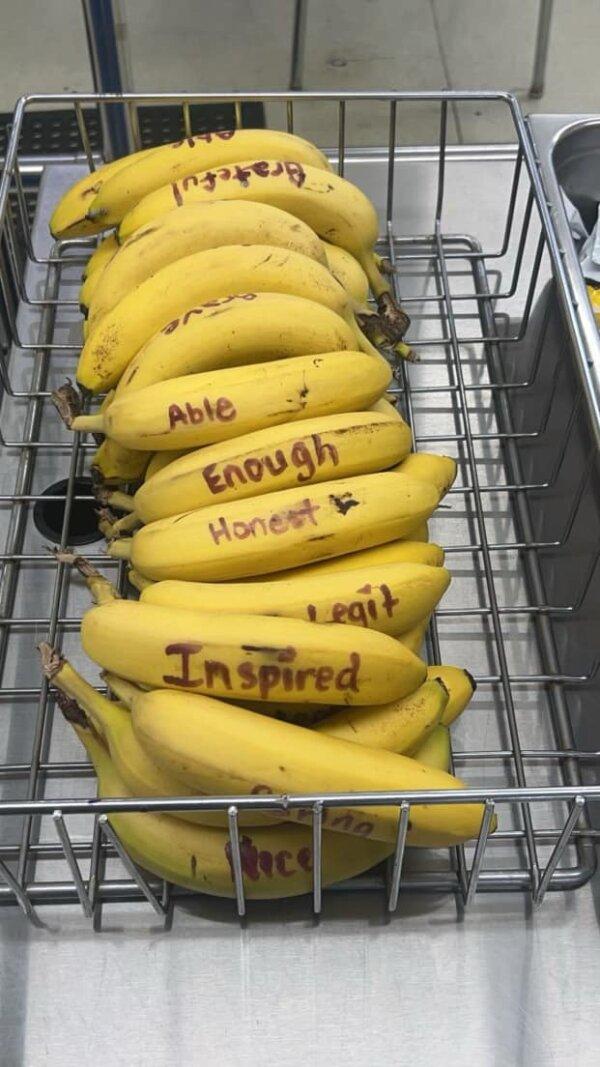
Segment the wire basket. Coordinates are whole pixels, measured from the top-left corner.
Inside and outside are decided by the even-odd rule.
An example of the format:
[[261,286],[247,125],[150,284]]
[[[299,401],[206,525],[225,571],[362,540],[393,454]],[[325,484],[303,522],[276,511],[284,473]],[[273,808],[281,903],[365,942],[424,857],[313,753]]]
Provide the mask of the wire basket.
[[[93,499],[85,486],[86,458],[95,445],[61,427],[49,399],[50,391],[74,373],[81,340],[77,298],[81,269],[95,242],[81,239],[49,244],[46,222],[54,200],[84,166],[95,166],[85,121],[88,107],[118,108],[133,148],[139,147],[138,107],[180,106],[183,132],[192,135],[192,104],[229,103],[240,121],[242,99],[263,102],[270,124],[307,134],[331,119],[330,155],[340,172],[364,187],[381,211],[380,250],[395,266],[394,287],[413,320],[409,339],[421,362],[396,367],[394,393],[419,450],[447,451],[459,459],[458,481],[431,523],[431,538],[443,544],[455,580],[431,624],[426,645],[431,662],[463,664],[475,675],[478,687],[472,706],[453,732],[453,764],[470,788],[451,794],[352,794],[363,805],[387,803],[398,808],[397,846],[389,865],[338,889],[376,889],[394,910],[403,891],[452,892],[467,906],[480,891],[526,891],[538,905],[548,891],[581,887],[595,871],[595,832],[590,822],[600,787],[593,785],[598,746],[592,723],[597,699],[598,548],[597,425],[577,336],[577,319],[525,123],[510,93],[427,93],[127,95],[30,96],[17,104],[0,192],[0,317],[2,410],[0,416],[2,542],[0,596],[0,904],[19,904],[34,922],[41,903],[78,903],[90,917],[111,901],[147,900],[161,916],[182,891],[143,874],[129,859],[106,819],[107,812],[126,809],[168,811],[205,808],[229,812],[233,892],[240,915],[246,910],[237,817],[241,809],[312,808],[313,844],[318,858],[326,820],[350,797],[331,795],[97,801],[93,775],[40,676],[34,647],[41,639],[60,645],[79,666],[78,629],[86,598],[79,579],[49,555],[48,506],[58,517],[56,542],[65,548],[84,524]],[[74,158],[46,159],[34,227],[29,223],[18,143],[23,119],[38,109],[74,108],[82,149]],[[480,838],[470,846],[428,853],[404,849],[411,803],[484,802]],[[456,108],[507,109],[514,128],[514,144],[470,149],[449,145],[449,130]],[[439,113],[439,143],[418,150],[403,144],[403,119],[420,107]],[[386,149],[358,148],[351,133],[371,114],[383,117],[389,132]],[[131,596],[120,565],[92,547],[90,558]],[[314,862],[312,906],[318,913],[322,899],[320,863]],[[494,811],[500,816],[498,832],[488,835]]]

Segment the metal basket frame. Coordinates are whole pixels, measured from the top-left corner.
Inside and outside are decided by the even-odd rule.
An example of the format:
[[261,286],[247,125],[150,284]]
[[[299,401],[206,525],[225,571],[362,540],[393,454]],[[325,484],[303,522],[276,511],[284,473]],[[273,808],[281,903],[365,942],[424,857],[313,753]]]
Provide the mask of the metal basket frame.
[[[241,916],[246,910],[237,816],[244,809],[311,808],[315,855],[320,856],[322,828],[329,809],[353,802],[399,806],[397,841],[386,878],[360,879],[351,884],[386,887],[388,908],[393,912],[403,889],[454,892],[465,907],[480,891],[522,890],[539,906],[547,892],[583,885],[595,871],[595,832],[585,813],[586,802],[600,798],[600,786],[583,784],[580,770],[599,754],[575,749],[569,716],[569,693],[596,681],[598,661],[581,673],[562,671],[552,626],[579,613],[596,567],[598,550],[586,561],[584,581],[570,605],[553,605],[545,595],[540,553],[567,545],[589,480],[600,440],[600,411],[583,352],[577,312],[525,122],[516,99],[507,92],[398,92],[393,93],[81,94],[31,95],[18,101],[0,187],[0,285],[5,333],[0,378],[4,404],[25,406],[22,439],[7,437],[0,419],[0,447],[20,456],[13,492],[0,497],[9,518],[0,564],[0,677],[4,670],[10,633],[16,631],[55,643],[79,628],[79,619],[64,612],[70,579],[68,568],[25,546],[31,513],[41,494],[32,489],[39,454],[65,455],[64,474],[68,481],[61,545],[65,548],[75,480],[92,445],[79,435],[60,441],[40,437],[53,353],[63,353],[75,362],[78,348],[53,339],[57,320],[78,301],[64,298],[61,279],[66,266],[86,260],[96,241],[83,238],[57,242],[48,257],[37,255],[27,214],[18,146],[21,123],[28,108],[74,107],[81,136],[83,161],[96,166],[86,130],[85,105],[120,108],[135,148],[139,147],[138,105],[180,104],[185,135],[191,136],[190,103],[232,102],[239,118],[242,100],[255,100],[284,107],[288,130],[293,130],[297,107],[317,100],[338,110],[337,168],[342,176],[352,153],[347,144],[347,112],[356,102],[384,104],[389,110],[386,211],[380,248],[398,270],[393,282],[405,308],[432,312],[442,325],[439,337],[410,340],[416,350],[429,349],[428,363],[445,368],[449,380],[438,387],[411,385],[411,371],[401,364],[394,388],[407,421],[414,427],[418,397],[439,392],[456,413],[456,433],[415,435],[416,448],[456,446],[467,477],[451,492],[470,509],[473,536],[467,544],[446,546],[450,563],[477,560],[482,582],[482,605],[471,609],[439,609],[428,638],[431,655],[440,662],[439,620],[468,616],[489,627],[498,669],[476,679],[500,692],[508,741],[504,749],[455,752],[457,766],[481,759],[510,764],[515,786],[467,789],[450,793],[409,793],[125,800],[55,799],[45,797],[47,782],[92,774],[88,764],[50,758],[54,700],[46,683],[0,689],[0,715],[28,700],[35,704],[35,726],[28,762],[0,765],[0,782],[25,782],[25,798],[0,802],[0,818],[21,817],[18,841],[0,845],[0,904],[18,903],[33,922],[37,903],[79,903],[87,916],[98,915],[103,902],[145,899],[163,916],[179,890],[146,878],[128,858],[106,818],[113,811],[221,810],[228,813],[237,910]],[[448,109],[463,101],[500,104],[510,112],[515,135],[514,168],[500,245],[488,251],[472,235],[447,233],[442,225],[448,159]],[[565,442],[542,481],[528,482],[520,469],[520,445],[544,435],[553,399],[533,432],[514,428],[509,398],[532,387],[542,359],[543,334],[525,376],[506,380],[503,356],[512,346],[526,345],[544,256],[548,256],[573,353],[572,370],[577,381],[577,396],[565,428]],[[414,102],[439,103],[440,122],[435,213],[430,234],[407,237],[394,231],[395,168],[401,155],[396,143],[397,109]],[[482,801],[484,812],[479,838],[471,848],[453,849],[448,863],[415,875],[403,869],[410,805]],[[554,487],[569,437],[583,420],[595,445],[577,486],[561,534],[551,540],[536,537],[528,505],[529,494]],[[521,741],[514,686],[530,687],[548,697],[556,745],[545,751],[529,750]],[[506,615],[534,619],[543,670],[517,675],[509,667],[502,628]],[[38,563],[55,569],[48,612],[39,617],[14,617],[21,567]],[[480,345],[497,426],[489,433],[474,428],[470,398],[483,388],[469,379],[462,349]],[[493,559],[497,551],[513,552],[522,565],[532,602],[511,607],[499,603]],[[520,536],[504,543],[490,540],[486,527],[486,503],[491,493],[507,493]],[[529,240],[535,245],[517,332],[499,332],[500,309],[524,283],[524,254]],[[497,444],[506,466],[507,481],[489,485],[481,481],[477,449],[482,441]],[[402,275],[414,265],[423,265],[437,281],[434,295],[400,295]],[[539,788],[528,784],[528,765],[536,759],[560,767],[562,784]],[[494,841],[521,850],[524,862],[519,867],[485,867]],[[18,308],[39,309],[40,336],[32,343],[19,334]],[[490,270],[514,249],[512,272],[506,288],[490,290]],[[48,275],[43,297],[32,297],[24,275],[28,264],[43,265]],[[12,370],[14,358],[33,355],[29,387],[17,388]],[[82,814],[94,820],[91,835],[74,841],[64,819]],[[535,826],[535,808],[558,804],[564,819],[542,829]],[[473,287],[468,293],[453,292],[454,264],[467,263]],[[488,837],[493,813],[512,812],[517,826]],[[52,860],[60,864],[61,877],[46,882],[35,877],[38,863]],[[321,864],[314,862],[313,911],[322,909]],[[124,590],[123,565],[96,553],[89,558],[116,573]],[[125,867],[125,877],[107,877],[104,865],[116,855]],[[40,826],[53,819],[58,841],[40,843]],[[526,184],[520,230],[515,216]],[[88,878],[82,874],[82,862],[90,859]],[[472,304],[478,314],[462,314]]]

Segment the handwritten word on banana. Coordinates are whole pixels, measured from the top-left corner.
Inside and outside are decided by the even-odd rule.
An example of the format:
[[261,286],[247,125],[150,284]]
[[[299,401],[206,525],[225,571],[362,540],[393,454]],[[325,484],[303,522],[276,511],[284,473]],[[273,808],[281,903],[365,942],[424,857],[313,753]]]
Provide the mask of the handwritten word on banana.
[[349,654],[346,665],[339,670],[325,663],[317,667],[299,667],[294,664],[298,654],[294,647],[265,647],[248,644],[240,646],[240,654],[249,657],[229,665],[222,661],[207,657],[202,642],[182,641],[169,644],[163,649],[166,657],[174,657],[172,669],[178,668],[179,673],[163,674],[165,686],[226,695],[235,691],[268,700],[273,691],[317,693],[322,694],[333,690],[358,693],[360,689],[360,676],[361,656],[354,652]]
[[194,135],[175,142],[170,147],[174,149],[178,149],[186,145],[191,148],[194,148],[196,144],[203,142],[209,144],[214,141],[223,140],[231,140],[235,135],[237,130],[229,129],[207,132]]
[[199,425],[206,422],[230,422],[236,418],[237,411],[233,403],[227,397],[220,397],[215,401],[205,397],[198,403],[193,405],[189,402],[184,405],[172,404],[168,408],[169,430],[174,429],[178,424],[187,425]]
[[244,165],[237,164],[227,167],[223,167],[188,176],[180,181],[171,183],[172,194],[177,206],[182,206],[185,201],[185,196],[189,189],[200,188],[210,193],[214,192],[219,182],[226,183],[230,181],[237,182],[243,188],[249,188],[252,176],[262,179],[272,177],[278,177],[284,175],[295,188],[301,188],[306,180],[306,173],[302,165],[296,162],[258,160]]
[[233,461],[209,464],[202,469],[202,476],[206,485],[213,495],[217,495],[236,486],[251,483],[259,484],[269,476],[275,479],[292,470],[296,472],[295,481],[301,484],[311,480],[318,469],[325,465],[336,467],[339,463],[339,453],[336,447],[328,443],[324,443],[320,434],[313,434],[285,444],[271,453],[252,455]]
[[196,317],[204,315],[213,309],[221,307],[237,300],[248,301],[253,301],[257,295],[256,293],[244,293],[240,294],[233,294],[223,297],[210,300],[196,307],[190,308],[181,316],[169,322],[162,328],[161,333],[168,335],[174,332],[178,327],[187,325],[190,320]]

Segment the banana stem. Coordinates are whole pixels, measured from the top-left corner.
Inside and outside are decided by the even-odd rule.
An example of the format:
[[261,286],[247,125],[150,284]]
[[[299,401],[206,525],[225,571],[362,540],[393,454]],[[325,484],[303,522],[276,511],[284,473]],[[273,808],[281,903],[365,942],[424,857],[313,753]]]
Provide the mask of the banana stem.
[[108,508],[101,508],[96,511],[98,518],[98,529],[109,542],[114,536],[114,525],[117,520],[113,512]]
[[82,399],[81,395],[73,385],[69,378],[65,384],[52,392],[51,397],[53,403],[56,408],[61,419],[68,429],[72,429],[72,424],[75,418],[79,416],[82,408]]
[[69,428],[77,432],[86,432],[104,434],[104,416],[101,411],[95,414],[85,415],[78,415],[72,419],[71,424]]
[[384,294],[390,294],[390,284],[382,275],[379,269],[374,253],[369,250],[356,257],[366,274],[373,294],[378,299]]
[[105,603],[115,599],[120,599],[120,595],[114,586],[82,556],[58,549],[53,549],[52,553],[57,561],[75,567],[84,579],[93,599],[94,603],[99,604]]
[[143,576],[133,568],[128,568],[127,576],[130,584],[140,592],[154,584],[154,582],[148,579]]
[[136,696],[144,691],[139,687],[117,675],[112,674],[111,672],[104,671],[100,674],[108,688],[123,704],[130,709]]
[[104,485],[98,485],[94,487],[94,495],[99,504],[104,507],[109,506],[128,513],[135,511],[135,504],[133,496],[120,490],[116,490]]
[[131,554],[132,546],[131,539],[124,538],[120,538],[109,543],[107,547],[107,553],[111,558],[115,558],[127,560],[131,559]]
[[68,721],[78,725],[89,728],[91,719],[91,724],[101,737],[105,737],[105,718],[111,702],[95,690],[69,663],[56,649],[43,641],[38,647],[42,663],[42,671],[52,687],[62,695],[59,705]]
[[112,533],[113,537],[125,533],[130,533],[141,525],[141,521],[134,510],[116,521],[113,526]]

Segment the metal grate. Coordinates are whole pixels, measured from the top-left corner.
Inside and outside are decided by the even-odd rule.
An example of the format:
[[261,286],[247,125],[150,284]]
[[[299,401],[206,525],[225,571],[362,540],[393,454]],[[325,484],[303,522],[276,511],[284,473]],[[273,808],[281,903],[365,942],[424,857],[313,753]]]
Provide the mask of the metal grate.
[[[422,362],[397,368],[395,394],[420,450],[448,451],[459,459],[459,480],[432,523],[431,537],[445,546],[454,586],[429,628],[428,651],[431,662],[461,663],[472,668],[479,686],[473,705],[453,735],[455,769],[471,787],[455,794],[361,794],[360,802],[399,805],[397,849],[389,867],[351,884],[385,892],[391,910],[403,891],[453,891],[466,906],[482,891],[523,890],[539,905],[547,890],[575,888],[588,880],[595,868],[595,832],[587,815],[600,790],[585,779],[599,752],[576,746],[572,727],[597,700],[597,644],[591,636],[600,592],[597,575],[599,511],[594,433],[585,386],[563,318],[575,316],[524,123],[515,100],[506,93],[443,93],[409,94],[269,94],[264,101],[292,129],[301,116],[308,134],[312,106],[336,108],[338,170],[358,181],[367,176],[383,214],[380,249],[395,265],[395,286],[413,320],[410,339]],[[267,797],[93,802],[93,777],[38,674],[33,645],[41,640],[61,644],[74,663],[80,662],[77,630],[86,599],[78,579],[51,558],[31,518],[48,482],[63,476],[68,484],[60,543],[68,546],[71,509],[75,480],[84,474],[91,442],[58,426],[48,391],[74,372],[80,340],[76,290],[89,242],[64,241],[45,255],[42,237],[52,189],[41,195],[36,226],[31,230],[23,202],[17,146],[23,116],[38,103],[77,110],[97,97],[35,97],[18,105],[0,197],[3,244],[1,280],[8,358],[0,362],[3,532],[0,592],[0,904],[18,902],[33,920],[36,904],[78,901],[89,915],[110,901],[147,899],[160,914],[180,891],[145,878],[127,859],[104,814],[122,808],[229,810],[234,860],[239,857],[237,811],[281,806],[282,798]],[[498,197],[506,206],[481,235],[471,236],[479,161],[490,156],[447,147],[448,107],[471,101],[508,108],[514,124],[516,147],[496,150]],[[480,800],[486,805],[480,835],[473,846],[420,855],[404,850],[410,805],[420,799],[430,803]],[[400,109],[424,103],[439,107],[440,143],[427,152],[396,148]],[[388,148],[368,156],[352,150],[349,133],[353,108],[386,107],[390,133]],[[405,236],[407,175],[415,167],[428,224]],[[348,796],[286,797],[289,807],[312,807],[315,842],[331,808],[348,802]],[[121,565],[96,552],[89,557],[128,594]],[[184,129],[193,130],[189,97],[162,96],[161,102],[180,107]],[[6,195],[16,194],[26,255],[21,254]],[[123,97],[135,140],[137,106],[152,106],[144,96]],[[237,908],[246,910],[239,864],[234,863]],[[320,864],[315,863],[313,907],[321,908]],[[499,831],[488,838],[493,811],[499,814]],[[225,98],[241,118],[241,96]]]

